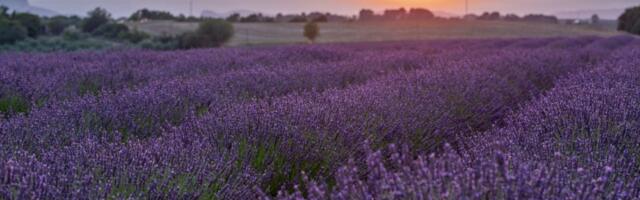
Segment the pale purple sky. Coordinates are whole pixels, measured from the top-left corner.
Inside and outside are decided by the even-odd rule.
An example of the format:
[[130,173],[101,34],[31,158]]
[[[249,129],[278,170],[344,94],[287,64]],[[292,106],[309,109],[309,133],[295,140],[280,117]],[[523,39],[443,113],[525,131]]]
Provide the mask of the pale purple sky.
[[[368,8],[376,10],[393,7],[425,7],[433,10],[459,14],[464,14],[464,0],[316,0],[312,1],[300,0],[194,0],[194,14],[199,15],[202,10],[209,10],[221,13],[238,10],[248,10],[264,12],[270,14],[279,13],[296,13],[314,11],[328,11],[336,13],[352,15],[357,13],[362,8]],[[528,13],[540,13],[553,14],[566,11],[587,10],[604,10],[619,9],[635,5],[640,5],[640,0],[470,0],[470,12],[497,11],[521,14]],[[104,7],[118,17],[128,15],[140,8],[147,8],[171,11],[171,12],[189,14],[189,0],[29,0],[32,5],[50,9],[65,14],[83,14],[87,11],[98,6]]]

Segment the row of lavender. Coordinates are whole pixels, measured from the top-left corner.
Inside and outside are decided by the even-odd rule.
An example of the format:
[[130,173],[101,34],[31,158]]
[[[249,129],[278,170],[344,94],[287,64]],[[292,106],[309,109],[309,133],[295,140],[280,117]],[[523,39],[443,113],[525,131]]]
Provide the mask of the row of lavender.
[[[346,45],[316,49],[310,54],[307,48],[291,47],[285,51],[263,49],[274,53],[273,57],[293,59],[280,65],[274,60],[265,60],[225,72],[206,73],[191,79],[169,73],[165,78],[138,83],[130,89],[102,88],[102,94],[61,98],[26,115],[18,115],[0,123],[3,138],[0,156],[0,192],[6,198],[34,197],[73,198],[140,197],[149,198],[240,197],[254,193],[255,187],[272,192],[299,182],[299,172],[305,171],[314,178],[330,176],[350,157],[361,157],[367,153],[358,147],[366,140],[378,147],[391,143],[407,144],[413,152],[431,152],[445,141],[463,144],[455,139],[490,129],[493,124],[501,124],[507,111],[553,87],[553,81],[569,73],[587,69],[608,58],[609,52],[634,41],[629,38],[581,38],[567,39],[461,41],[436,42],[432,45],[403,43]],[[319,61],[311,64],[300,64],[313,58]],[[352,54],[369,55],[367,59]],[[303,56],[295,57],[302,49]],[[205,68],[217,68],[204,64]],[[356,53],[374,48],[365,53]]]
[[[4,147],[12,148],[18,146],[24,148],[28,145],[40,148],[46,143],[52,144],[70,143],[73,137],[90,134],[105,135],[113,140],[125,140],[130,137],[146,137],[158,134],[164,125],[177,125],[183,122],[191,110],[203,115],[211,110],[222,111],[232,109],[237,102],[266,97],[272,98],[294,92],[307,91],[314,93],[333,88],[342,88],[359,83],[365,82],[369,79],[387,74],[426,67],[433,70],[451,65],[447,60],[458,59],[468,60],[483,56],[500,52],[492,49],[482,51],[460,58],[461,53],[452,53],[448,56],[442,55],[434,59],[429,60],[417,53],[404,51],[385,52],[375,58],[358,58],[357,60],[343,63],[295,65],[291,66],[284,64],[278,68],[255,67],[245,70],[226,73],[219,75],[203,75],[196,78],[154,82],[134,89],[128,89],[96,96],[86,96],[32,110],[28,116],[21,116],[11,119],[0,128],[3,132],[18,136],[17,140],[6,139]],[[540,52],[537,54],[555,54],[555,52]],[[121,136],[115,137],[113,132],[120,132]],[[18,142],[21,144],[6,144],[11,142]],[[434,62],[447,63],[440,64]]]
[[638,133],[640,129],[640,46],[636,44],[617,52],[609,59],[600,63],[596,68],[579,73],[562,80],[546,95],[530,103],[508,117],[506,127],[496,128],[482,135],[470,138],[466,143],[472,147],[456,151],[448,144],[441,155],[432,154],[416,156],[404,145],[392,145],[381,151],[370,150],[366,144],[363,148],[367,150],[366,165],[360,167],[353,161],[341,168],[336,175],[336,185],[329,191],[327,184],[305,178],[304,188],[298,186],[294,193],[280,192],[278,199],[412,199],[628,199],[637,199],[640,195],[640,139]]
[[[133,89],[124,89],[114,93],[106,93],[102,95],[81,97],[34,109],[27,117],[19,117],[6,124],[3,132],[19,133],[23,136],[39,135],[38,140],[51,140],[45,136],[54,135],[59,138],[59,133],[64,132],[68,135],[83,135],[87,132],[108,132],[119,131],[125,135],[144,136],[157,134],[159,128],[169,121],[175,124],[182,122],[189,111],[208,112],[210,105],[215,103],[216,109],[224,108],[228,102],[235,102],[255,98],[275,97],[285,95],[292,92],[309,91],[315,92],[337,87],[342,88],[355,84],[365,82],[371,78],[399,71],[412,70],[425,67],[432,68],[433,62],[446,62],[457,59],[470,60],[499,52],[493,49],[476,52],[470,55],[465,51],[438,56],[433,59],[424,58],[423,52],[442,46],[439,44],[413,51],[374,52],[364,57],[358,57],[344,62],[300,65],[287,65],[285,61],[279,68],[256,66],[246,70],[210,75],[203,75],[188,79],[181,78],[153,82]],[[73,68],[57,78],[73,77]],[[330,56],[322,60],[326,62],[335,61],[337,56]],[[447,48],[455,48],[460,44],[449,42]],[[55,90],[61,90],[64,86],[52,84]],[[114,73],[102,73],[101,76],[109,77]],[[26,127],[34,127],[27,133],[23,133]],[[544,44],[553,40],[533,41]],[[33,70],[27,70],[22,74],[30,75]],[[5,93],[3,98],[11,98],[10,93]],[[506,42],[492,42],[489,46]],[[314,52],[322,56],[326,52]],[[18,82],[20,86],[31,85]],[[29,91],[39,91],[48,89],[37,89]],[[23,141],[31,138],[19,138]],[[293,48],[290,52],[301,49]],[[211,66],[218,66],[214,61]],[[32,105],[38,100],[31,100]],[[159,71],[166,70],[163,66]],[[197,67],[192,71],[199,71]],[[120,77],[117,73],[113,77]],[[21,79],[33,79],[25,77]],[[106,78],[112,80],[117,78]]]
[[[441,41],[431,42],[426,45],[414,45],[410,48],[404,48],[402,43],[343,45],[328,45],[317,47],[294,46],[288,47],[253,49],[205,50],[178,52],[142,52],[138,51],[110,52],[61,53],[36,55],[28,54],[10,54],[0,55],[0,94],[3,99],[16,98],[31,106],[40,106],[48,102],[67,99],[88,94],[95,94],[107,91],[112,92],[127,88],[134,88],[148,84],[154,81],[165,81],[185,77],[200,76],[208,74],[222,74],[228,72],[259,67],[270,69],[274,67],[299,67],[314,63],[320,64],[337,63],[348,64],[353,61],[365,62],[370,59],[382,59],[394,49],[393,54],[404,56],[403,54],[426,56],[463,48],[468,51],[475,49],[514,47],[534,48],[544,46],[563,48],[584,46],[600,38],[562,39],[555,38],[551,39],[533,39],[529,41],[506,40],[502,41]],[[7,113],[8,109],[0,110]]]

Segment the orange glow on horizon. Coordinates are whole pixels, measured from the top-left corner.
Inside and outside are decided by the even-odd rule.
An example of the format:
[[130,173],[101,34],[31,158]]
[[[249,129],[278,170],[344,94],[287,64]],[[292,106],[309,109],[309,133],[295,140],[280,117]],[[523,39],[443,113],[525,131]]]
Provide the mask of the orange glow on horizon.
[[455,8],[460,6],[464,4],[464,0],[373,0],[373,4],[379,6],[390,7],[403,7],[407,8],[416,7],[420,7],[432,9],[442,9]]

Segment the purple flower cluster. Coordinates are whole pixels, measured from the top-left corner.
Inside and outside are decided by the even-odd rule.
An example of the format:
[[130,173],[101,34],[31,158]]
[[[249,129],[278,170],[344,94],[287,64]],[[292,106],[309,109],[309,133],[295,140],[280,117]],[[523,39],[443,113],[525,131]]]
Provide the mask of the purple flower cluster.
[[638,195],[638,139],[634,135],[637,129],[640,75],[634,67],[639,64],[639,41],[629,37],[599,38],[576,38],[453,40],[341,44],[164,52],[138,51],[92,53],[16,54],[0,55],[0,166],[0,199],[196,199],[241,199],[263,197],[324,199],[537,198],[630,198]]

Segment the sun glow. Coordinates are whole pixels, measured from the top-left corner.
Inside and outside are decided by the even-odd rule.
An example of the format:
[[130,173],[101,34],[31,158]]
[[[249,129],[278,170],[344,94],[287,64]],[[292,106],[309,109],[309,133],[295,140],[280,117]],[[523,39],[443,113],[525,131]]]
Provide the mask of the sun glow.
[[401,7],[408,8],[416,7],[427,8],[433,10],[463,11],[464,7],[465,0],[373,0],[369,2],[374,5],[378,8],[397,8]]

